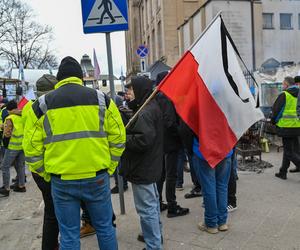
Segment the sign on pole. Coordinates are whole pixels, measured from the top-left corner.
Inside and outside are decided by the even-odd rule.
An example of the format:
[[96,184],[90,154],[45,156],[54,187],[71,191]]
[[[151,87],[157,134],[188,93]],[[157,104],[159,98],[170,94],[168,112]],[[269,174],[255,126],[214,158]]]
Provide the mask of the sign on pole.
[[149,49],[144,45],[140,45],[136,51],[137,55],[142,58],[146,57],[148,54],[149,53]]
[[141,71],[142,73],[146,72],[146,59],[145,58],[141,58],[140,61],[140,65]]
[[128,30],[128,21],[127,0],[81,0],[82,10],[83,27],[84,33],[91,33],[108,32],[117,31]]

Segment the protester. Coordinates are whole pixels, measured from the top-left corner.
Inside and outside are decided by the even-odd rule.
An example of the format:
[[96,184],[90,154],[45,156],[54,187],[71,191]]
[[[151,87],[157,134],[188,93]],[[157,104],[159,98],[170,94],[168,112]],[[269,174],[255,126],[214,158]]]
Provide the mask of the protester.
[[4,138],[9,138],[7,149],[5,151],[4,158],[2,164],[3,187],[0,189],[0,193],[1,197],[9,196],[10,190],[10,167],[15,160],[17,174],[18,178],[16,184],[11,186],[15,192],[26,192],[25,183],[25,161],[24,154],[22,146],[23,135],[24,131],[23,124],[21,116],[21,111],[18,110],[16,101],[12,100],[7,103],[6,108],[9,112],[9,116],[5,119],[4,130]]
[[228,203],[227,208],[228,212],[232,212],[236,210],[237,210],[237,200],[236,196],[237,182],[237,161],[235,152],[235,148],[231,157],[231,161],[230,176],[228,184]]
[[[44,204],[44,219],[43,223],[42,246],[42,250],[59,250],[58,238],[59,232],[58,223],[55,214],[52,196],[51,195],[51,183],[45,181],[43,177],[32,171],[32,176],[35,182],[42,193]],[[45,94],[54,89],[55,85],[58,82],[54,76],[45,74],[37,80],[36,84],[37,92],[37,96],[39,97]],[[37,121],[32,119],[34,117],[32,106],[32,102],[28,102],[23,108],[22,113],[22,118],[25,124],[24,129],[26,131],[31,129]],[[23,141],[23,147],[26,153],[32,145],[30,141],[31,139],[26,132]],[[31,118],[27,119],[29,115]],[[27,161],[31,161],[28,158]]]
[[[185,215],[189,213],[189,208],[183,208],[177,204],[176,197],[177,166],[178,162],[178,158],[181,148],[183,147],[178,133],[178,119],[175,108],[170,100],[165,96],[161,93],[159,93],[156,98],[161,110],[163,114],[163,132],[164,138],[163,142],[164,162],[164,166],[161,178],[157,183],[158,190],[160,197],[160,205],[161,211],[168,209],[167,217],[171,218]],[[159,85],[160,83],[169,72],[166,71],[158,74],[156,81],[156,85]],[[165,190],[166,194],[167,206],[163,203],[162,198],[163,184],[166,179],[166,186]]]
[[204,203],[205,210],[204,213],[204,222],[198,224],[199,229],[207,232],[213,234],[218,233],[218,231],[228,231],[227,218],[228,213],[227,209],[228,183],[230,175],[232,151],[227,155],[225,159],[218,164],[215,168],[212,168],[204,158],[199,149],[199,142],[195,137],[193,146],[194,156],[194,163],[196,175],[200,183],[201,183]]
[[[139,216],[143,235],[147,250],[158,250],[162,249],[161,244],[161,240],[162,232],[160,220],[160,214],[159,195],[157,190],[156,183],[160,178],[162,170],[163,158],[163,125],[162,114],[156,99],[153,99],[138,113],[136,118],[132,124],[128,126],[127,131],[126,149],[122,157],[122,165],[119,173],[132,183],[132,188],[135,206]],[[141,76],[131,78],[131,82],[128,86],[128,94],[131,100],[128,104],[129,108],[135,113],[141,107],[152,92],[152,85],[151,80]]]
[[275,173],[275,176],[282,179],[287,179],[287,171],[292,161],[295,164],[296,168],[290,170],[290,173],[300,172],[300,154],[298,137],[300,136],[300,121],[297,116],[296,108],[297,104],[297,99],[299,92],[299,87],[295,83],[294,78],[290,77],[286,77],[283,82],[283,92],[279,95],[274,104],[272,108],[272,112],[271,123],[276,124],[277,132],[278,136],[282,137],[283,147],[283,155],[282,164],[280,168],[278,173]]
[[73,57],[66,57],[61,62],[57,75],[58,82],[55,86],[55,90],[39,98],[32,106],[34,113],[26,119],[38,120],[31,129],[26,130],[26,136],[31,137],[32,148],[26,149],[27,160],[32,170],[43,176],[48,182],[51,176],[51,188],[56,216],[59,224],[60,236],[60,250],[70,249],[80,250],[80,202],[84,201],[97,233],[99,249],[104,250],[114,250],[118,249],[115,229],[111,223],[112,211],[109,177],[114,172],[124,148],[125,132],[121,117],[115,104],[106,96],[102,92],[82,86],[83,73],[80,65]]

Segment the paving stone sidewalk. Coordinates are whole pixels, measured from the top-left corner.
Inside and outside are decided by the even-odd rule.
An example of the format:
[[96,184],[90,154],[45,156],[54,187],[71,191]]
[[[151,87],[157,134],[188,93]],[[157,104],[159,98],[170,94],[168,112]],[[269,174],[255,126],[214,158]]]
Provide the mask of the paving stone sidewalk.
[[[177,192],[178,201],[180,205],[191,209],[191,213],[186,216],[170,219],[166,217],[166,211],[161,216],[164,228],[164,249],[169,250],[242,249],[252,250],[256,249],[293,250],[300,249],[300,173],[289,174],[286,181],[275,178],[274,174],[280,165],[282,154],[273,149],[271,153],[263,154],[263,159],[271,163],[275,166],[259,174],[251,172],[239,172],[238,189],[238,210],[230,214],[229,219],[230,231],[214,235],[210,235],[197,229],[197,223],[203,221],[203,208],[201,207],[202,199],[198,198],[190,199],[184,199],[184,194],[192,188],[189,174],[185,173],[184,191]],[[32,179],[28,177],[27,194],[12,194],[9,198],[0,199],[0,250],[20,250],[27,249],[36,250],[40,249],[42,222],[42,211],[41,196]],[[142,250],[144,245],[136,240],[137,235],[140,231],[139,221],[134,206],[131,188],[125,193],[126,209],[126,215],[120,215],[118,195],[113,195],[113,202],[117,218],[117,229],[119,246],[120,250]],[[82,239],[82,250],[94,250],[98,249],[96,237],[92,236]]]

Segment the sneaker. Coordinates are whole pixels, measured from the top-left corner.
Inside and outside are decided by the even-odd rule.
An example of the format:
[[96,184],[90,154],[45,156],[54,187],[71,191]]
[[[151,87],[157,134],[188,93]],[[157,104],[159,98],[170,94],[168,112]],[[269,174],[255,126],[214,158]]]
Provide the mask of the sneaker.
[[176,190],[179,191],[183,191],[184,189],[182,185],[176,185]]
[[168,209],[168,205],[162,202],[160,202],[160,211],[162,212]]
[[296,168],[294,169],[290,169],[289,172],[291,173],[295,173],[300,172],[300,168]]
[[229,212],[233,212],[233,211],[237,210],[237,206],[235,205],[231,205],[230,203],[227,207],[227,211]]
[[215,234],[218,233],[218,228],[211,228],[206,226],[205,224],[199,223],[198,226],[199,230],[204,231],[211,234]]
[[8,190],[3,187],[1,187],[0,190],[0,197],[8,197],[10,192],[10,190]]
[[181,216],[187,215],[189,212],[189,208],[183,208],[178,205],[176,205],[175,208],[169,208],[168,210],[167,217],[170,218]]
[[15,186],[15,188],[13,188],[13,191],[16,192],[26,192],[26,187],[23,187]]
[[228,231],[228,225],[226,224],[222,224],[224,225],[220,225],[218,228],[218,230],[223,232]]
[[201,197],[202,195],[201,189],[198,187],[193,188],[189,193],[188,193],[184,195],[185,199],[189,199],[197,197]]
[[92,225],[86,222],[83,222],[83,226],[80,229],[80,238],[86,237],[92,235],[96,234],[96,233],[95,229],[91,226]]
[[281,179],[286,180],[287,178],[287,174],[285,173],[277,172],[279,173],[275,173],[275,177],[277,177]]

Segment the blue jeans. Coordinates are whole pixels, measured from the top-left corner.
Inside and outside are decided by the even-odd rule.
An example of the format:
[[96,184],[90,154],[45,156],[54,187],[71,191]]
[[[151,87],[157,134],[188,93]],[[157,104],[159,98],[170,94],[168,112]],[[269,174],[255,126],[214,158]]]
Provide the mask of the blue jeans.
[[56,216],[59,224],[59,228],[61,236],[60,243],[60,250],[80,250],[80,201],[84,202],[92,220],[97,236],[99,248],[102,250],[116,250],[118,249],[115,229],[112,224],[112,210],[110,186],[108,173],[103,173],[93,178],[77,180],[62,180],[58,177],[52,175],[51,182],[51,187]]
[[15,161],[15,166],[17,173],[18,178],[17,181],[18,186],[21,187],[25,186],[25,159],[24,152],[21,150],[14,150],[6,149],[5,152],[2,164],[3,186],[4,184],[5,189],[9,189],[10,187],[10,168],[14,161]]
[[231,158],[227,158],[217,165],[214,169],[209,166],[207,162],[194,155],[194,167],[196,175],[201,184],[202,188],[205,210],[204,216],[205,220],[205,225],[212,228],[215,228],[226,223],[227,221],[227,197],[228,185],[230,174],[231,162]]
[[155,182],[154,184],[144,185],[136,184],[132,184],[132,186],[134,201],[137,212],[140,217],[140,221],[143,235],[145,240],[147,250],[162,250],[161,241],[161,235],[162,235],[161,231],[162,229],[160,221],[160,209],[159,196]]

